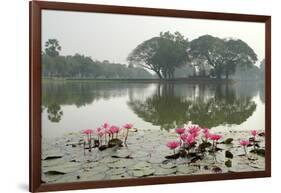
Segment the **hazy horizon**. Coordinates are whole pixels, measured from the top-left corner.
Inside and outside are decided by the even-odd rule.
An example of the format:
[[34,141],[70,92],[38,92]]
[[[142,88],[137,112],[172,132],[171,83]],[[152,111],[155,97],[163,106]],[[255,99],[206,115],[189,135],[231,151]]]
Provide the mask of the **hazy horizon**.
[[129,53],[138,45],[144,41],[153,37],[158,36],[160,32],[168,31],[173,32],[178,31],[191,41],[203,35],[207,34],[221,38],[231,38],[240,39],[246,42],[256,53],[258,57],[257,66],[259,66],[260,62],[265,56],[265,28],[264,23],[246,22],[223,21],[200,19],[194,19],[150,16],[143,16],[97,13],[65,11],[42,10],[42,49],[44,49],[44,43],[49,39],[57,39],[62,47],[61,55],[73,55],[77,53],[89,56],[93,59],[102,61],[105,60],[116,63],[129,64],[126,60]]

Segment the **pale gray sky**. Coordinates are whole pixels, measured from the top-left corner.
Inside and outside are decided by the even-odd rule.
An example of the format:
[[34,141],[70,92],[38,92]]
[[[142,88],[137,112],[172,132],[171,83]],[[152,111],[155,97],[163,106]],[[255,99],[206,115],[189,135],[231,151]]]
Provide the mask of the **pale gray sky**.
[[146,40],[158,35],[162,31],[168,31],[173,32],[178,31],[190,40],[192,40],[202,35],[208,34],[222,38],[230,38],[228,37],[238,38],[244,41],[253,48],[258,56],[257,66],[265,56],[265,27],[263,23],[225,21],[194,19],[177,18],[144,16],[138,16],[115,14],[91,13],[63,11],[43,10],[42,15],[42,47],[47,39],[53,38],[58,39],[62,48],[61,55],[71,55],[78,53],[86,55],[98,60],[108,60],[112,62],[127,63],[126,59],[129,53],[139,44]]

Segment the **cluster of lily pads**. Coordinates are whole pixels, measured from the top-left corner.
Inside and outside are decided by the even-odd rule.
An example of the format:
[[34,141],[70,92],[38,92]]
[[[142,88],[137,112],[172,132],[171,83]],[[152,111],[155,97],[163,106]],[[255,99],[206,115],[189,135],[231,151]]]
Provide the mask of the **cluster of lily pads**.
[[[169,149],[173,150],[173,154],[165,157],[168,159],[177,159],[180,157],[185,158],[200,159],[200,160],[204,158],[205,153],[211,153],[215,154],[218,151],[223,150],[217,147],[218,144],[232,144],[234,138],[228,138],[223,141],[223,135],[209,132],[211,131],[207,128],[201,128],[196,125],[193,125],[180,128],[176,128],[175,131],[177,135],[177,140],[172,140],[167,142],[166,145]],[[265,150],[260,148],[259,142],[257,139],[258,136],[264,136],[264,133],[260,133],[256,130],[251,130],[249,135],[251,135],[248,139],[244,139],[239,141],[240,147],[244,149],[245,155],[247,155],[249,146],[253,148],[249,152],[264,156]],[[232,152],[226,151],[226,157],[233,157]]]
[[81,132],[84,136],[83,144],[84,146],[84,150],[87,149],[91,152],[93,148],[97,148],[101,151],[111,147],[118,146],[120,147],[127,144],[128,137],[129,133],[129,130],[133,128],[133,124],[129,123],[126,124],[120,127],[115,125],[111,125],[105,122],[102,126],[95,129],[88,129],[84,130]]

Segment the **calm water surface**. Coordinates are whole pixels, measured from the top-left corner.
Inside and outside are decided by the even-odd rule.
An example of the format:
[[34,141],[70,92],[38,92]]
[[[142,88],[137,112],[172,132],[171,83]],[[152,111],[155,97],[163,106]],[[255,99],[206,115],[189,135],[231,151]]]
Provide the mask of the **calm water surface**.
[[136,128],[169,130],[190,121],[203,127],[208,127],[214,130],[222,130],[264,129],[265,121],[264,96],[264,84],[253,82],[238,82],[231,84],[200,83],[196,84],[180,83],[138,83],[112,82],[60,81],[62,82],[43,81],[42,96],[42,132],[43,138],[51,138],[63,135],[68,132],[73,132],[82,130],[86,128],[95,128],[106,122],[113,124],[120,125],[129,122],[134,124]]

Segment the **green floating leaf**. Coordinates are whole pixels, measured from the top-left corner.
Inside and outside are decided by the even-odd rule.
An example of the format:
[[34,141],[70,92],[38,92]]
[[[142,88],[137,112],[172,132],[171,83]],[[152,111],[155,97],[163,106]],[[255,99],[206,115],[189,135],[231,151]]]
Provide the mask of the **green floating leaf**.
[[132,175],[135,177],[143,177],[153,175],[155,171],[154,169],[144,169],[140,170],[133,170]]
[[210,147],[213,145],[209,142],[205,141],[201,143],[198,148],[199,148],[200,151],[204,152],[206,148]]
[[233,138],[228,138],[222,143],[227,144],[231,144],[233,140]]
[[263,149],[254,149],[249,152],[254,153],[256,154],[264,157],[265,155],[265,150]]
[[109,147],[105,145],[103,145],[98,148],[100,151],[103,151],[107,149]]
[[231,160],[227,160],[225,163],[226,166],[228,167],[232,167],[232,161]]
[[233,158],[233,154],[229,151],[225,151],[225,157],[228,158],[232,159]]
[[180,156],[179,152],[178,154],[177,152],[176,154],[165,156],[166,159],[178,159]]
[[212,168],[212,172],[217,173],[222,173],[222,169],[220,167],[216,166],[215,166]]
[[55,171],[50,170],[52,171],[43,172],[45,173],[43,174],[50,175],[62,175],[66,173],[59,171],[57,171],[53,170]]
[[123,141],[117,138],[113,139],[111,139],[108,143],[108,147],[112,147],[117,146],[121,147],[123,143]]

